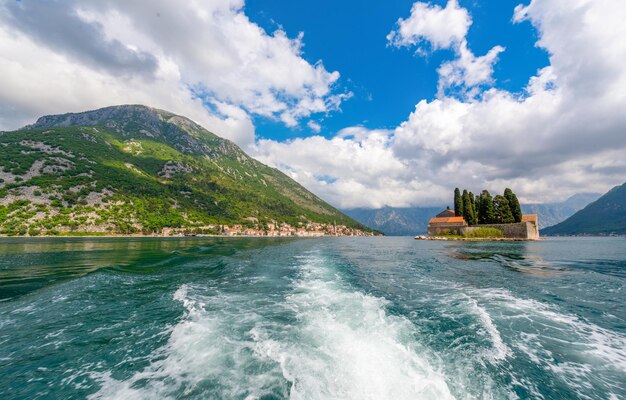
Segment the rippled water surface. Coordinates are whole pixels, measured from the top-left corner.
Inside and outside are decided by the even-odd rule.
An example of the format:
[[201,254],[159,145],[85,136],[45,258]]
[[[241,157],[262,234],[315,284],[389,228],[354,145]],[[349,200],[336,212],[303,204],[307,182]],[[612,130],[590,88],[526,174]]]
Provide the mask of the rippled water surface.
[[406,238],[238,239],[3,239],[0,243],[0,399],[146,399],[169,398],[202,399],[528,399],[626,399],[626,240],[622,238],[553,239],[529,243],[416,241]]

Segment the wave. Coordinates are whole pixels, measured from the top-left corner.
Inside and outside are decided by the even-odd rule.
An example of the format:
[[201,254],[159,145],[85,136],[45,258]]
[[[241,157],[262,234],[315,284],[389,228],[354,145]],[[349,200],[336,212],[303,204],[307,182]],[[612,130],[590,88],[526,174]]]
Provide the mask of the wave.
[[300,279],[294,283],[294,292],[287,297],[285,306],[291,309],[299,322],[290,334],[288,340],[282,342],[268,339],[268,332],[255,331],[256,348],[259,353],[279,363],[285,378],[292,383],[290,394],[291,399],[449,399],[453,397],[440,370],[434,366],[434,357],[426,355],[426,351],[414,341],[414,327],[406,318],[391,316],[385,312],[386,300],[355,291],[345,284],[334,269],[325,264],[329,262],[315,254],[302,260]]
[[173,295],[173,299],[181,303],[186,311],[181,321],[171,328],[168,343],[150,356],[150,365],[142,371],[125,380],[119,380],[112,377],[111,372],[99,373],[92,373],[92,377],[101,383],[101,389],[90,398],[99,399],[135,399],[178,398],[182,395],[189,398],[203,398],[209,395],[222,398],[259,398],[266,394],[285,395],[286,389],[279,371],[271,365],[266,365],[253,357],[252,342],[243,335],[236,332],[236,324],[255,323],[262,318],[252,311],[233,314],[225,313],[221,314],[207,308],[208,303],[221,304],[226,308],[232,303],[246,302],[244,297],[233,295],[205,296],[202,289],[184,283]]
[[390,301],[356,288],[339,262],[316,250],[293,258],[288,273],[266,272],[230,276],[231,286],[216,282],[183,284],[172,294],[172,299],[181,305],[183,315],[167,330],[168,342],[143,360],[137,361],[146,367],[128,377],[112,371],[90,373],[102,386],[91,398],[98,399],[207,398],[380,399],[525,398],[549,398],[563,389],[582,398],[599,398],[598,393],[622,393],[626,363],[626,337],[565,311],[556,305],[519,297],[504,289],[479,289],[449,282],[422,279],[416,288],[420,294],[410,306],[413,314],[393,315],[388,311],[395,308]]
[[491,301],[497,301],[504,307],[513,312],[509,314],[508,318],[522,318],[527,319],[541,327],[541,336],[534,335],[527,337],[564,339],[568,340],[572,346],[579,349],[582,353],[602,361],[609,362],[611,366],[626,373],[626,337],[619,333],[601,327],[577,316],[560,311],[557,306],[543,303],[536,300],[519,298],[505,290],[482,290],[481,296]]
[[508,325],[508,336],[517,350],[527,357],[529,361],[547,373],[553,374],[556,380],[568,386],[582,398],[596,398],[593,391],[602,388],[604,393],[609,393],[613,390],[619,392],[624,390],[623,383],[626,370],[626,335],[601,327],[578,316],[562,311],[558,306],[541,302],[536,300],[519,298],[506,290],[476,290],[474,294],[501,311],[502,325]]
[[208,297],[205,288],[188,284],[180,286],[172,297],[186,308],[183,318],[172,327],[168,343],[151,355],[149,366],[126,379],[116,379],[110,371],[90,374],[101,384],[101,389],[90,397],[96,399],[144,399],[177,397],[182,393],[185,397],[256,398],[267,396],[297,399],[453,399],[452,395],[440,370],[437,358],[415,342],[414,326],[405,318],[388,315],[385,310],[387,301],[353,290],[344,283],[334,267],[321,256],[311,255],[295,260],[299,276],[291,282],[289,292],[277,303],[238,293],[214,293]]
[[538,300],[524,298],[505,289],[491,288],[477,288],[463,283],[426,277],[409,290],[420,294],[407,299],[407,309],[414,310],[411,318],[415,323],[424,327],[422,335],[429,339],[426,343],[441,356],[446,376],[455,376],[448,384],[453,394],[460,398],[483,398],[487,395],[493,398],[550,398],[561,393],[574,393],[577,398],[606,398],[606,393],[623,393],[626,368],[626,336],[562,309],[561,305],[544,303]]
[[486,354],[487,358],[493,363],[496,363],[504,359],[511,354],[511,350],[509,348],[504,342],[498,329],[494,323],[491,317],[485,308],[479,305],[477,301],[471,297],[467,296],[466,295],[470,311],[471,312],[477,315],[484,329],[488,335],[492,343],[493,347]]

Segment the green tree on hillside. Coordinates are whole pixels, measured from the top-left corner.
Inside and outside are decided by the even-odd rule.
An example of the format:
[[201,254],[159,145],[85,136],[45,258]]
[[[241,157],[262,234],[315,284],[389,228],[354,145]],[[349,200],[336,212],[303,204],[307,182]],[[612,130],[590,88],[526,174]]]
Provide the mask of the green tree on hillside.
[[454,203],[455,215],[458,216],[463,216],[463,201],[461,195],[460,189],[459,188],[455,188],[454,193]]
[[521,207],[516,195],[514,194],[510,188],[506,188],[504,192],[504,196],[507,200],[513,216],[515,222],[522,222],[522,214]]
[[496,222],[496,218],[494,206],[493,199],[488,190],[483,190],[480,196],[480,208],[478,214],[478,222],[481,224],[491,224]]
[[514,223],[514,218],[509,205],[508,201],[503,195],[498,195],[493,199],[493,203],[495,211],[495,217],[497,223]]

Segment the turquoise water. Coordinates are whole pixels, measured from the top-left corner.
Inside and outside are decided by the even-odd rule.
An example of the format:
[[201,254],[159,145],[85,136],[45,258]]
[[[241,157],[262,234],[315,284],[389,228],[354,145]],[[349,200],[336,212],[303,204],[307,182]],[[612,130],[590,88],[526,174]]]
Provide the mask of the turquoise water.
[[626,240],[622,238],[553,239],[537,242],[494,243],[417,241],[405,238],[237,239],[2,239],[0,250],[0,399],[151,399],[162,398],[209,399],[529,399],[626,399]]

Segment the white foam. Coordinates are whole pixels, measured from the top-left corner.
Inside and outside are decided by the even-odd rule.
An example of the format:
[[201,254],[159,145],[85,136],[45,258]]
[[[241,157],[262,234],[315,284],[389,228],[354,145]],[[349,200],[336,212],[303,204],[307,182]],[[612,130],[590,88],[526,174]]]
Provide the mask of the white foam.
[[[148,367],[125,380],[117,380],[108,372],[92,373],[92,377],[101,383],[101,389],[90,398],[97,399],[139,399],[170,398],[182,395],[193,397],[257,398],[270,394],[297,399],[453,399],[443,375],[436,366],[439,361],[415,342],[413,326],[407,319],[386,314],[386,300],[354,291],[337,276],[333,268],[325,266],[319,257],[299,258],[297,268],[302,270],[301,279],[293,282],[293,291],[284,298],[284,303],[273,303],[269,307],[294,317],[296,323],[280,325],[252,311],[255,304],[251,295],[228,293],[210,297],[203,296],[201,288],[183,284],[172,296],[186,308],[185,316],[172,328],[168,343],[150,356],[152,362]],[[247,333],[233,332],[243,326],[252,326]],[[216,304],[221,304],[223,312],[214,312]]]
[[187,311],[181,321],[171,328],[171,332],[167,344],[153,353],[150,357],[152,361],[148,367],[125,380],[118,380],[112,377],[110,371],[99,373],[91,373],[92,377],[101,383],[101,389],[89,398],[98,399],[136,399],[175,398],[192,393],[201,392],[200,385],[207,383],[220,392],[220,396],[226,398],[259,397],[280,378],[280,371],[252,375],[246,374],[246,367],[252,361],[248,354],[252,353],[249,342],[243,342],[232,336],[229,331],[237,320],[225,320],[222,316],[214,315],[206,310],[203,296],[194,293],[194,288],[189,285],[182,285],[173,295],[174,299],[181,302]]
[[541,344],[540,339],[538,334],[532,334],[524,332],[520,332],[520,340],[515,343],[515,347],[517,348],[527,355],[532,362],[536,364],[540,364],[543,357],[547,356],[551,356],[550,352],[545,350]]
[[496,363],[504,359],[511,354],[511,350],[509,348],[504,342],[497,328],[486,309],[478,304],[476,300],[468,296],[467,297],[471,311],[479,317],[481,324],[487,333],[492,343],[493,347],[487,355],[489,360],[493,363]]
[[280,364],[284,377],[292,383],[290,395],[292,399],[445,399],[453,398],[441,372],[431,364],[433,360],[423,354],[423,350],[414,341],[412,324],[404,318],[391,316],[385,312],[385,300],[353,291],[346,287],[330,268],[325,267],[321,258],[312,256],[304,260],[302,279],[294,283],[294,293],[287,298],[287,307],[291,308],[300,322],[288,340],[281,342],[266,338],[267,334],[261,331],[254,332],[258,353],[274,360]]
[[[562,333],[563,339],[554,336],[550,339],[559,340],[564,340],[581,349],[581,354],[610,363],[609,366],[626,372],[626,337],[619,333],[601,327],[574,315],[563,313],[554,305],[550,305],[531,299],[522,299],[514,296],[506,290],[482,291],[482,296],[499,302],[507,308],[518,313],[512,317],[526,318],[534,323],[543,327],[545,335],[549,335],[550,331]],[[536,337],[539,341],[542,337]]]
[[[527,355],[529,360],[559,377],[579,394],[584,392],[597,366],[622,371],[626,368],[626,341],[623,336],[561,311],[558,307],[516,297],[506,290],[481,290],[461,288],[452,292],[430,293],[429,301],[444,302],[440,313],[450,312],[450,318],[467,318],[468,311],[478,326],[470,323],[471,329],[486,337],[487,347],[485,352],[462,340],[442,352],[447,364],[416,340],[421,335],[407,318],[389,314],[387,300],[355,290],[325,258],[314,253],[297,259],[294,268],[301,273],[288,288],[282,287],[269,298],[263,298],[258,292],[220,290],[219,286],[209,288],[191,284],[180,286],[172,297],[184,306],[184,313],[176,324],[168,328],[166,344],[148,356],[149,366],[126,379],[116,378],[113,372],[91,373],[101,384],[101,389],[90,397],[101,399],[143,399],[185,397],[255,398],[267,396],[309,399],[452,399],[451,389],[462,398],[501,397],[505,391],[513,399],[512,386],[502,387],[491,380],[481,359],[507,369],[504,359]],[[512,372],[512,381],[536,394],[540,392],[535,385]],[[602,382],[608,387],[618,387],[613,373]],[[519,317],[530,323],[520,325]],[[507,344],[520,351],[516,355]],[[563,341],[574,340],[571,346]]]

